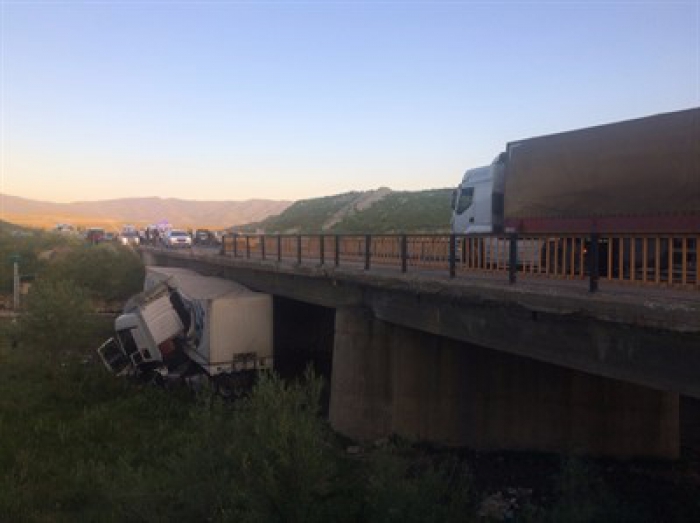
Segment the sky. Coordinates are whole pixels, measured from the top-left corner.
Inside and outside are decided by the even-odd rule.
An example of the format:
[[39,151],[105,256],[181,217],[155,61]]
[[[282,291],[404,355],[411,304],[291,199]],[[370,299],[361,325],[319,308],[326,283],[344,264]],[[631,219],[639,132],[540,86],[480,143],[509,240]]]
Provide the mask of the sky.
[[465,170],[490,163],[509,141],[611,122],[700,106],[700,1],[622,1],[31,1],[0,0],[0,193],[55,202],[154,196],[200,200],[301,199],[387,186],[397,191],[456,186]]

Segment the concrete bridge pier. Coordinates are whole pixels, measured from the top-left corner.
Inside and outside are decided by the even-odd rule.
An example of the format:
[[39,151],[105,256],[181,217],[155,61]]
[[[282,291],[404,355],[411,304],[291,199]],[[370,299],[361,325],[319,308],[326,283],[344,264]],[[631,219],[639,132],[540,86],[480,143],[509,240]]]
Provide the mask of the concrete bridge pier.
[[371,440],[395,433],[406,437],[483,450],[523,450],[564,452],[579,451],[594,455],[675,458],[679,455],[679,395],[598,376],[488,349],[388,323],[378,319],[367,308],[347,307],[336,310],[330,406],[330,424],[341,433],[358,440]]

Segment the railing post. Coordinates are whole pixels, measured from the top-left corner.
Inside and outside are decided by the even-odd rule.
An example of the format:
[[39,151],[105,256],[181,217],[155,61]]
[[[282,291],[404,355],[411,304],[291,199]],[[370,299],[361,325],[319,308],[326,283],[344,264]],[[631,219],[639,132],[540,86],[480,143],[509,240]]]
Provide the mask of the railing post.
[[454,278],[456,273],[456,236],[453,232],[449,237],[449,274],[450,278]]
[[233,257],[236,258],[238,253],[237,252],[237,247],[238,233],[233,233],[232,237],[233,239]]
[[279,233],[277,236],[277,259],[279,263],[281,260],[281,236]]
[[509,284],[516,284],[517,270],[517,266],[518,258],[517,260],[518,248],[517,250],[518,242],[518,236],[517,232],[512,232],[509,237]]
[[400,240],[400,245],[401,267],[401,273],[407,273],[407,235],[402,233]]
[[592,233],[590,239],[589,262],[589,292],[595,292],[598,290],[599,276],[599,233]]
[[366,235],[365,238],[365,270],[369,270],[370,269],[371,247],[371,235]]
[[260,236],[261,244],[261,257],[264,262],[266,258],[265,236],[264,234]]
[[297,262],[300,266],[301,265],[302,257],[302,246],[301,248],[302,239],[301,235],[297,235]]
[[325,263],[325,253],[324,236],[325,235],[321,234],[319,240],[319,246],[320,264],[322,267]]
[[463,266],[463,268],[468,266],[467,263],[467,240],[466,236],[462,236],[461,246],[460,253],[460,262]]
[[248,235],[245,236],[246,242],[246,258],[249,259],[250,259],[250,236]]
[[227,235],[223,234],[221,240],[221,247],[219,253],[222,257],[223,256],[226,254],[226,241]]
[[340,237],[337,233],[335,236],[335,245],[334,262],[336,267],[340,266],[339,265],[340,259]]

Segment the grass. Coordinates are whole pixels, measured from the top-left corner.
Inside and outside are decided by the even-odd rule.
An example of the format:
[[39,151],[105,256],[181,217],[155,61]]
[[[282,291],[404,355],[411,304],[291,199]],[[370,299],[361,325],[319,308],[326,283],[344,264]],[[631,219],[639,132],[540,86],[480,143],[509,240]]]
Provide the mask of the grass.
[[86,350],[62,349],[59,358],[49,358],[45,350],[21,345],[15,349],[4,343],[0,350],[0,468],[4,473],[0,480],[0,521],[111,521],[111,516],[103,511],[117,472],[126,467],[137,471],[142,463],[155,464],[169,455],[176,446],[183,422],[177,399],[153,388],[137,387],[107,375]]

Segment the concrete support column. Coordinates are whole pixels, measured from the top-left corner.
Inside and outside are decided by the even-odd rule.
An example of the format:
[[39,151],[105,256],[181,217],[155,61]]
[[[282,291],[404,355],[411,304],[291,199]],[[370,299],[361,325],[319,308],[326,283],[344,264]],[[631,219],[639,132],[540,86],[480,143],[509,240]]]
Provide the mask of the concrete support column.
[[393,432],[392,419],[392,399],[391,380],[386,378],[391,371],[390,354],[387,345],[390,338],[387,334],[387,325],[375,320],[369,310],[357,308],[340,308],[336,310],[329,417],[331,425],[340,432],[356,439],[369,440],[382,437]]
[[374,318],[370,311],[356,308],[337,309],[330,405],[330,423],[336,430],[355,439],[369,440],[395,433],[406,437],[485,450],[581,451],[589,454],[621,457],[646,456],[674,458],[679,454],[679,400],[678,395],[592,375],[467,344],[390,324]]

